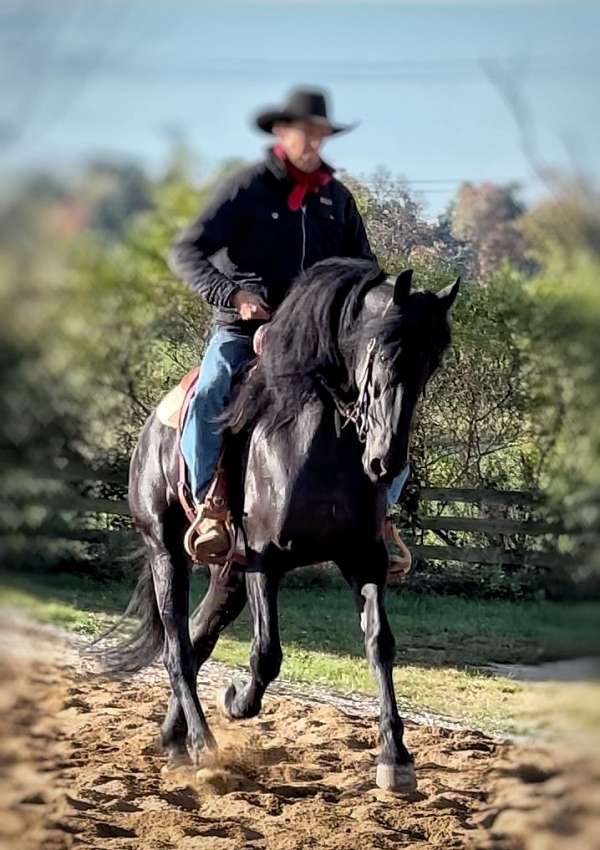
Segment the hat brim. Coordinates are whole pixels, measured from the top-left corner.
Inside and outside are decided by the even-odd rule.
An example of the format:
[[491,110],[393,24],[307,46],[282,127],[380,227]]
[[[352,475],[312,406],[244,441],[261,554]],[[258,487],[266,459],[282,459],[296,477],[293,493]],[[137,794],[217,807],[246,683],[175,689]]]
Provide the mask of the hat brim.
[[291,123],[295,121],[306,121],[312,123],[318,124],[327,128],[330,135],[336,135],[347,132],[354,129],[357,125],[356,123],[347,125],[337,124],[332,123],[322,116],[304,115],[300,115],[284,110],[268,110],[258,114],[255,119],[255,123],[258,128],[264,132],[272,134],[274,124],[279,123]]

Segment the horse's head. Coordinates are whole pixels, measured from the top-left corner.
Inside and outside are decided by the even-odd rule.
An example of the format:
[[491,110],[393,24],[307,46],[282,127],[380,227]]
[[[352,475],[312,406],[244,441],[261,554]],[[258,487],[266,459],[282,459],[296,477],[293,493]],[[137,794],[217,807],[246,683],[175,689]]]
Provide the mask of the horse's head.
[[354,366],[354,378],[358,394],[356,409],[358,434],[364,442],[363,467],[371,482],[389,484],[407,462],[411,426],[417,402],[429,379],[437,369],[450,342],[448,314],[458,292],[460,279],[440,292],[411,292],[412,269],[400,274],[396,279],[390,278],[367,293],[356,327]]

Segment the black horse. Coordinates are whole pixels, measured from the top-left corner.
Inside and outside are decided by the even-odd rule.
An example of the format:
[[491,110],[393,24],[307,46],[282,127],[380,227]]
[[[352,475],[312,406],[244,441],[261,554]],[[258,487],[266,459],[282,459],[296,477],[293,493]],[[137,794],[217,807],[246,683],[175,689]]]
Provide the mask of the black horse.
[[366,654],[377,679],[381,709],[377,785],[404,793],[416,787],[413,760],[403,742],[403,725],[397,709],[392,676],[395,642],[385,611],[384,596],[388,559],[382,536],[387,486],[407,461],[410,430],[416,403],[451,340],[447,314],[456,296],[459,281],[439,293],[411,292],[411,270],[391,280],[366,261],[334,259],[315,264],[293,287],[271,322],[266,350],[245,379],[223,422],[233,441],[246,434],[239,496],[232,504],[245,541],[247,568],[210,566],[210,589],[189,620],[189,566],[182,543],[186,522],[177,497],[178,465],[174,432],[151,415],[142,432],[130,465],[129,496],[131,511],[149,556],[127,611],[141,618],[137,632],[125,643],[109,652],[109,661],[124,671],[137,671],[152,661],[161,650],[173,690],[160,736],[171,761],[187,758],[198,764],[206,750],[217,746],[202,710],[196,688],[198,670],[211,653],[222,630],[249,604],[254,631],[248,684],[231,683],[221,695],[220,706],[230,719],[255,717],[268,684],[278,676],[282,659],[278,627],[277,591],[283,575],[297,566],[333,560],[351,587],[365,637]]

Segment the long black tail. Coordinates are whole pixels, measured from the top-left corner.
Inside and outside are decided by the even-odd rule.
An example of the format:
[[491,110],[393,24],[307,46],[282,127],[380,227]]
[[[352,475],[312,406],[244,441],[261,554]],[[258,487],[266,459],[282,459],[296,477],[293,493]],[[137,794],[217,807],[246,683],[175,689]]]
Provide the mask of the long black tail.
[[[142,564],[138,581],[125,612],[118,621],[96,639],[92,645],[105,672],[115,675],[137,672],[152,663],[163,649],[164,641],[164,629],[157,604],[151,567],[149,561],[145,557]],[[139,621],[137,627],[133,633],[120,642],[108,647],[98,647],[98,644],[111,635],[118,634],[131,618],[135,618]]]

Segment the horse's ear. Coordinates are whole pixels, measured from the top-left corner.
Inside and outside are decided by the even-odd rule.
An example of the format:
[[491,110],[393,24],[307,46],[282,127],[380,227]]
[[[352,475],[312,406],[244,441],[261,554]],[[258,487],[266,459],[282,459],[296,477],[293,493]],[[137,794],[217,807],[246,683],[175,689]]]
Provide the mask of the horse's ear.
[[408,269],[398,274],[394,287],[393,300],[394,304],[400,306],[409,297],[412,280],[413,271],[412,269]]
[[444,311],[446,313],[450,310],[458,294],[461,279],[459,275],[454,283],[437,292],[437,296]]

